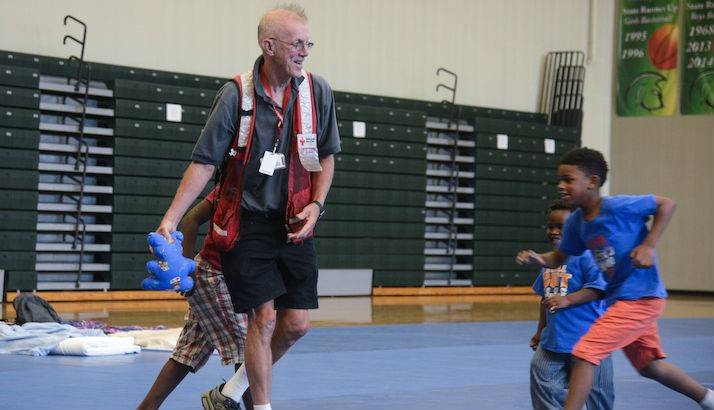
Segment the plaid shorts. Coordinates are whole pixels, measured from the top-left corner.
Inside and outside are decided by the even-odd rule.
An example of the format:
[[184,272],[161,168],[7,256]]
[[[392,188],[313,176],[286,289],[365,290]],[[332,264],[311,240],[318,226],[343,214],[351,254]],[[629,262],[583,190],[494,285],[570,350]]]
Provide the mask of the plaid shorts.
[[199,256],[195,257],[197,265],[195,290],[189,298],[189,309],[187,322],[184,326],[172,355],[173,360],[191,367],[194,373],[205,364],[215,349],[220,353],[222,365],[240,363],[244,362],[244,350],[247,331],[247,315],[234,313],[233,305],[221,271],[216,270]]

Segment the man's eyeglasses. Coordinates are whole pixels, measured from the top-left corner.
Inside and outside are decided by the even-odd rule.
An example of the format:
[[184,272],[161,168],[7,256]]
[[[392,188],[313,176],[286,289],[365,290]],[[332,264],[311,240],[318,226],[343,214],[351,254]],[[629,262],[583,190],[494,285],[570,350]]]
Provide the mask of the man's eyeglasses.
[[298,40],[292,43],[288,42],[275,38],[272,37],[268,39],[275,40],[291,47],[292,50],[297,51],[302,50],[304,49],[309,51],[310,50],[314,47],[315,43],[313,42],[307,42],[307,43],[301,40]]

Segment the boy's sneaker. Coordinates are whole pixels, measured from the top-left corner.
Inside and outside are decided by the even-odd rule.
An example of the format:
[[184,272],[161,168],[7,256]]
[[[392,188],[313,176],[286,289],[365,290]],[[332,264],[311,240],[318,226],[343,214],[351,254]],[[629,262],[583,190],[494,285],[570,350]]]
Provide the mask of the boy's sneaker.
[[204,410],[241,410],[240,404],[232,399],[222,394],[221,391],[225,383],[223,383],[206,392],[203,393],[201,397],[202,405]]

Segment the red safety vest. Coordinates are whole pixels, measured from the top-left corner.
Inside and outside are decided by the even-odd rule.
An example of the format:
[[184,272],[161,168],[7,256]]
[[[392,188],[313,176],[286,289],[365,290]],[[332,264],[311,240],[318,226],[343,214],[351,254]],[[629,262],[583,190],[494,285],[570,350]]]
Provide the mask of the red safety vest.
[[[255,123],[254,104],[256,97],[253,80],[253,73],[250,71],[233,79],[238,86],[242,113],[237,132],[230,149],[228,157],[221,172],[211,225],[208,233],[217,248],[222,252],[230,250],[234,245],[240,234],[240,212],[244,172],[249,158]],[[288,183],[288,197],[285,213],[287,226],[289,220],[299,213],[312,201],[311,182],[311,175],[302,165],[297,153],[297,137],[293,135],[290,153]],[[293,113],[293,130],[298,134],[311,134],[317,132],[317,120],[311,73],[303,72],[304,79],[299,87],[299,95]],[[307,237],[312,237],[312,230]]]

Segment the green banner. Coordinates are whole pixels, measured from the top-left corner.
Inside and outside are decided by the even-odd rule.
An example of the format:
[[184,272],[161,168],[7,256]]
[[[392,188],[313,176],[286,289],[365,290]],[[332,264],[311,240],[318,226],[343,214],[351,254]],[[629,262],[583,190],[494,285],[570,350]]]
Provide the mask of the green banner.
[[684,0],[683,58],[682,63],[683,75],[680,110],[682,114],[714,114],[714,0]]
[[678,70],[677,66],[679,29],[678,24],[679,0],[620,0],[620,32],[617,69],[617,113],[621,116],[656,116],[673,115],[676,109],[677,98]]

